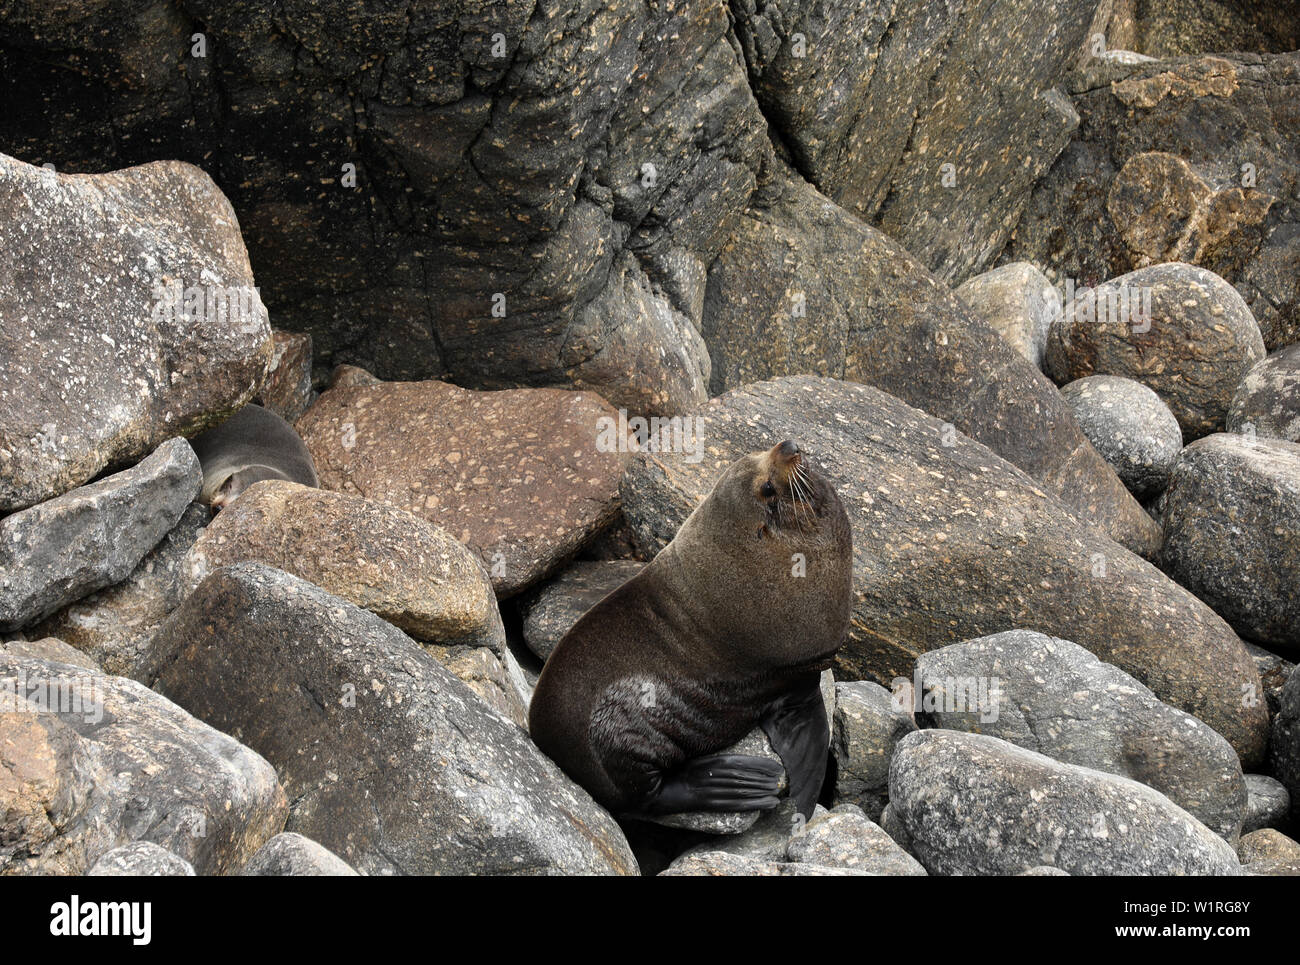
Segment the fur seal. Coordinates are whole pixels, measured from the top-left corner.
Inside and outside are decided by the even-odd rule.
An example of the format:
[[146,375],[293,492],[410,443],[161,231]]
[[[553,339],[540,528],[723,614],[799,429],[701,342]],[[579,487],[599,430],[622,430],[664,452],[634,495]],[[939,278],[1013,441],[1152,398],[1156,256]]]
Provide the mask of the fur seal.
[[312,459],[301,438],[290,424],[277,414],[258,405],[249,403],[218,425],[196,436],[190,441],[202,468],[203,482],[199,500],[217,511],[232,501],[244,490],[256,482],[269,479],[282,479],[318,488],[319,483]]
[[852,598],[852,545],[848,517],[835,491],[791,440],[769,450],[744,456],[729,467],[671,541],[641,572],[596,604],[565,635],[543,668],[530,708],[530,732],[537,745],[608,810],[630,816],[699,811],[740,811],[773,809],[781,768],[775,762],[747,755],[717,753],[761,725],[784,764],[793,798],[801,814],[810,817],[824,778],[829,740],[818,680],[847,636]]

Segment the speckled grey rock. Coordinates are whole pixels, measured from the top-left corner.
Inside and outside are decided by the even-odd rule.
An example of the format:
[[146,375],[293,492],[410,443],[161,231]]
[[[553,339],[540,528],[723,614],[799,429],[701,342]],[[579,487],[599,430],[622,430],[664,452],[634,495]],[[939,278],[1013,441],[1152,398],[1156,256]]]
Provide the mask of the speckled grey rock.
[[[108,467],[136,462],[170,438],[190,434],[248,401],[264,376],[272,347],[266,310],[257,294],[234,210],[211,179],[199,168],[176,161],[162,161],[99,175],[64,175],[0,155],[0,249],[23,253],[23,259],[0,273],[0,514],[31,506],[84,484]],[[173,304],[168,293],[187,296],[193,290],[199,297]]]
[[828,867],[842,867],[878,875],[924,876],[927,872],[913,857],[903,850],[855,805],[839,805],[827,814],[814,817],[789,840],[785,858],[790,861]]
[[909,706],[900,707],[894,696],[882,686],[869,681],[855,681],[836,684],[836,707],[833,724],[832,755],[837,765],[834,800],[837,805],[848,803],[858,805],[870,819],[878,821],[887,801],[889,763],[898,740],[917,728]]
[[1022,472],[945,424],[870,386],[797,375],[748,386],[711,401],[696,414],[707,447],[698,464],[674,453],[635,457],[622,481],[623,509],[640,550],[650,556],[667,543],[727,465],[743,454],[771,447],[774,439],[794,438],[838,490],[853,531],[855,597],[848,639],[837,655],[836,676],[848,680],[910,678],[918,652],[1023,625],[1066,636],[1136,677],[1166,702],[1192,713],[1226,736],[1247,763],[1262,760],[1268,740],[1265,704],[1242,706],[1242,687],[1260,688],[1258,672],[1238,637],[1218,615],[1159,571],[1080,521]]
[[254,563],[239,563],[214,571],[161,627],[152,641],[150,683],[160,692],[259,750],[277,767],[292,801],[287,829],[307,835],[363,873],[636,873],[636,863],[617,824],[530,742],[520,729],[482,705],[479,698],[409,637],[375,615],[284,572]]
[[1158,700],[1150,690],[1116,667],[1102,662],[1079,645],[1028,630],[1013,630],[927,652],[918,658],[916,674],[920,681],[920,706],[932,726],[993,736],[1066,763],[1120,775],[1151,786],[1231,843],[1238,837],[1247,804],[1247,788],[1239,760],[1228,742],[1205,723]]
[[1095,374],[1123,375],[1149,387],[1164,401],[1179,422],[1184,438],[1190,441],[1222,429],[1233,394],[1246,372],[1265,355],[1264,343],[1253,315],[1241,296],[1222,277],[1202,268],[1174,261],[1139,269],[1077,294],[1051,328],[1043,368],[1059,385]]
[[328,491],[282,480],[268,480],[252,486],[214,518],[187,553],[180,572],[186,594],[215,569],[241,561],[257,561],[293,574],[378,615],[415,638],[449,646],[486,647],[498,654],[505,649],[505,631],[491,582],[480,558],[444,529],[403,510],[354,495]]
[[1164,499],[1163,518],[1166,536],[1160,564],[1169,575],[1210,605],[1242,634],[1263,643],[1292,647],[1300,645],[1300,595],[1297,591],[1297,576],[1300,572],[1300,444],[1220,433],[1187,446],[1180,457]]
[[151,841],[137,841],[114,849],[103,854],[86,873],[87,877],[104,876],[196,876],[196,871],[190,863]]
[[13,630],[32,623],[93,592],[127,578],[145,555],[173,528],[202,485],[199,462],[185,439],[174,439],[164,443],[138,465],[0,520],[0,630]]
[[[781,862],[786,860],[786,849],[791,837],[807,822],[796,812],[794,804],[789,798],[782,798],[776,808],[762,813],[749,828],[737,834],[709,839],[682,852],[679,859],[692,855],[721,851],[734,855],[766,861]],[[829,813],[822,805],[814,805],[813,819]]]
[[307,410],[316,396],[312,378],[313,342],[311,334],[273,330],[273,351],[266,378],[259,389],[256,402],[292,424]]
[[1236,389],[1227,414],[1226,427],[1229,432],[1248,434],[1300,443],[1300,342],[1279,349],[1250,368]]
[[1292,672],[1282,694],[1279,710],[1273,722],[1270,749],[1271,772],[1286,788],[1290,796],[1293,819],[1300,819],[1300,673]]
[[21,636],[17,636],[0,641],[0,654],[5,654],[50,662],[68,664],[102,673],[100,665],[90,656],[62,640],[52,637],[42,637],[38,639],[28,639]]
[[1225,875],[1238,873],[1238,861],[1232,846],[1152,788],[1122,777],[1064,763],[992,737],[941,730],[921,730],[902,739],[891,766],[890,803],[911,840],[912,852],[931,874],[1015,874],[1047,863],[1075,875]]
[[1276,715],[1279,711],[1282,692],[1290,675],[1295,668],[1295,664],[1272,652],[1248,641],[1244,642],[1259,671],[1264,695],[1271,715]]
[[259,849],[240,872],[240,876],[357,876],[358,872],[336,855],[313,840],[293,832],[285,832],[275,836]]
[[531,692],[526,683],[522,683],[502,659],[513,659],[505,647],[498,653],[487,647],[445,646],[421,641],[425,650],[462,681],[489,707],[527,732],[528,726],[528,708]]
[[[150,840],[185,860],[203,875],[232,873],[284,826],[287,801],[272,766],[257,753],[135,681],[64,664],[0,655],[0,874],[84,874],[104,852],[136,840]],[[56,698],[62,710],[47,710]]]
[[1061,391],[1081,428],[1097,450],[1111,465],[1129,490],[1140,499],[1150,498],[1164,489],[1183,446],[1181,432],[1177,419],[1156,393],[1139,382],[1121,376],[1097,375],[1079,379],[1062,387]]
[[722,851],[694,852],[674,861],[660,876],[706,876],[715,877],[738,876],[866,876],[869,872],[843,867],[829,867],[803,863],[766,861]]
[[968,279],[955,289],[956,294],[982,319],[1037,368],[1041,368],[1049,329],[1053,320],[1062,311],[1059,294],[1044,274],[1029,262],[1017,262],[994,269]]
[[561,639],[583,614],[609,593],[637,574],[645,566],[641,562],[625,560],[576,561],[520,604],[524,614],[523,635],[529,649],[544,662]]
[[1246,811],[1241,831],[1243,836],[1259,829],[1282,826],[1288,819],[1291,804],[1290,795],[1284,785],[1279,781],[1267,775],[1259,774],[1245,774],[1248,796]]
[[1071,876],[1069,872],[1047,865],[1034,867],[1019,873],[1019,876]]
[[135,678],[141,655],[154,631],[184,596],[178,577],[185,554],[211,519],[210,509],[196,501],[188,506],[178,522],[142,560],[125,580],[70,604],[29,629],[27,634],[49,634],[65,640],[96,661],[109,673]]

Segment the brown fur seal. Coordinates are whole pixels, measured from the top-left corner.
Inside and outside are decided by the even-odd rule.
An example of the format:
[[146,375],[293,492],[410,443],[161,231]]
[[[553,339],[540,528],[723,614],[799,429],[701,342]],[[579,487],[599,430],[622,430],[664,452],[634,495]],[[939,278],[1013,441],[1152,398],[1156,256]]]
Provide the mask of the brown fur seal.
[[320,486],[311,456],[301,438],[289,423],[275,413],[255,404],[248,404],[220,424],[197,435],[190,441],[203,471],[203,484],[199,499],[217,512],[255,482],[270,479],[280,479],[315,487]]
[[[812,468],[794,443],[786,440],[768,451],[745,456],[731,465],[661,553],[638,574],[588,611],[562,639],[542,671],[530,708],[530,731],[537,745],[606,808],[625,815],[774,808],[781,767],[761,757],[717,753],[761,725],[782,759],[799,812],[810,817],[824,777],[828,747],[827,720],[817,683],[847,635],[851,604],[852,550],[848,517],[832,486]],[[801,553],[806,575],[797,576]]]

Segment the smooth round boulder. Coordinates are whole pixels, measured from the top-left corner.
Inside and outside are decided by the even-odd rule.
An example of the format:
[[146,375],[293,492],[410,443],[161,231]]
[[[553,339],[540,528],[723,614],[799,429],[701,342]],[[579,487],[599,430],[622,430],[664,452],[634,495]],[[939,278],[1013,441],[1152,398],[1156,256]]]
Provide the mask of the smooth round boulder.
[[1265,357],[1265,346],[1257,322],[1243,299],[1227,281],[1208,270],[1176,261],[1142,268],[1076,294],[1050,329],[1043,370],[1060,385],[1094,374],[1124,375],[1148,386],[1163,399],[1177,419],[1186,440],[1194,440],[1222,429],[1237,385],[1251,367]]
[[1156,393],[1139,382],[1120,376],[1096,375],[1079,379],[1064,386],[1061,391],[1085,435],[1116,472],[1127,488],[1138,498],[1149,498],[1164,489],[1183,446],[1181,429],[1175,416]]

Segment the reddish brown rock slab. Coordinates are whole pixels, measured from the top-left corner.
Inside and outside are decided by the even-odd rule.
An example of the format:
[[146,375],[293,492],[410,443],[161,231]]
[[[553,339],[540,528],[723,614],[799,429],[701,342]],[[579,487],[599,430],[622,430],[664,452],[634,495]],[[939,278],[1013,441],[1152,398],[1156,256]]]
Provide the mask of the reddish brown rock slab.
[[615,518],[618,510],[618,486],[626,458],[624,453],[599,451],[597,444],[602,418],[618,419],[614,409],[593,393],[553,389],[525,389],[479,392],[436,381],[338,385],[323,394],[296,426],[315,460],[322,488],[355,494],[405,510],[438,525],[481,556],[499,598],[510,597],[555,571]]

